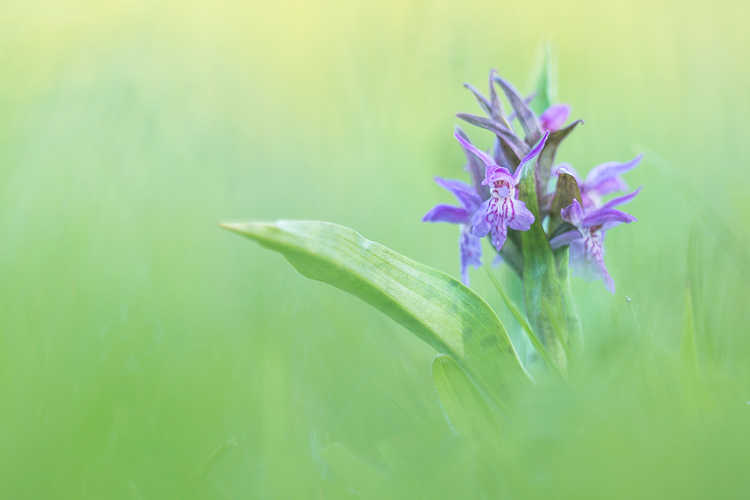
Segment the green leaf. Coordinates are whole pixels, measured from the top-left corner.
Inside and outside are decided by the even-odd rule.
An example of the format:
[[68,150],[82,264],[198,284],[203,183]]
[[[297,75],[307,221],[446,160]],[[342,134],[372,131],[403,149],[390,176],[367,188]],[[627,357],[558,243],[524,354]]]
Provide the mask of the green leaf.
[[557,366],[552,361],[544,346],[535,333],[525,316],[510,298],[507,293],[498,280],[494,273],[490,269],[485,263],[484,267],[492,283],[500,295],[506,306],[527,335],[532,344],[542,359],[550,369],[557,371]]
[[557,98],[557,63],[554,46],[548,39],[542,48],[542,61],[536,80],[536,85],[535,90],[536,96],[530,104],[531,109],[538,115],[548,108],[552,104],[556,102]]
[[681,354],[683,365],[686,369],[697,373],[698,367],[695,327],[695,320],[690,281],[687,281],[685,291],[685,326],[681,342]]
[[554,251],[554,255],[557,267],[557,271],[565,312],[565,323],[567,327],[567,341],[572,357],[569,362],[576,364],[582,363],[584,358],[584,340],[581,322],[578,314],[571,288],[570,280],[569,257],[569,247],[565,246]]
[[432,366],[432,375],[441,405],[447,420],[457,434],[465,436],[471,436],[489,438],[497,435],[498,427],[489,408],[476,388],[461,368],[451,357],[444,355],[437,355],[433,361]]
[[[519,187],[519,199],[523,200],[530,211],[534,214],[535,220],[529,231],[521,231],[522,251],[524,258],[523,282],[525,304],[528,318],[533,328],[546,348],[552,361],[561,373],[567,373],[567,359],[564,346],[558,339],[558,333],[562,338],[563,342],[567,342],[567,328],[564,304],[558,276],[556,263],[553,253],[541,224],[540,212],[536,192],[535,170],[527,167],[524,171]],[[562,331],[555,332],[555,325],[560,325]]]
[[260,243],[263,247],[279,252],[304,276],[333,285],[360,298],[401,324],[441,353],[450,355],[480,387],[499,404],[506,400],[505,396],[512,389],[531,380],[513,347],[506,331],[496,314],[485,301],[469,288],[446,274],[413,261],[384,246],[366,239],[351,229],[331,223],[306,221],[278,221],[274,223],[260,222],[222,224],[223,227]]

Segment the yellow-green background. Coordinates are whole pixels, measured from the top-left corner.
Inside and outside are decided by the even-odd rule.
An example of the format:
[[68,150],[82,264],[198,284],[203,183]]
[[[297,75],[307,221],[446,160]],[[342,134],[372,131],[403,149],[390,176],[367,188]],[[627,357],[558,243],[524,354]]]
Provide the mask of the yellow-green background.
[[[565,143],[559,155],[583,172],[603,161],[629,159],[645,147],[660,153],[710,203],[746,249],[750,230],[748,154],[750,66],[747,4],[739,1],[596,1],[460,2],[440,1],[69,1],[0,1],[0,497],[10,499],[312,498],[368,498],[366,464],[379,471],[370,494],[387,498],[714,498],[744,494],[750,419],[748,278],[704,224],[696,226],[697,265],[687,268],[689,229],[699,216],[674,185],[646,162],[627,178],[645,190],[628,208],[640,221],[609,233],[607,263],[619,289],[611,297],[600,283],[573,282],[593,366],[585,388],[543,387],[520,408],[524,431],[514,434],[502,461],[453,436],[443,418],[428,371],[434,352],[386,317],[336,289],[303,279],[283,259],[216,227],[219,220],[295,218],[328,220],[346,225],[418,261],[457,275],[457,228],[418,220],[433,204],[450,200],[432,181],[434,175],[461,177],[462,153],[452,137],[456,112],[478,110],[462,83],[468,80],[483,88],[491,66],[528,92],[541,42],[549,36],[559,47],[559,95],[585,123]],[[666,360],[677,353],[684,322],[684,289],[692,276],[704,390],[683,385],[669,405],[661,406],[644,397],[630,339],[639,334],[624,298],[629,295],[640,325]],[[497,310],[516,339],[518,329],[481,271],[474,273],[474,286]],[[227,439],[237,445],[203,477],[199,466]],[[357,457],[335,467],[317,452],[332,444]],[[683,399],[703,401],[686,416]],[[483,146],[489,137],[470,131]]]

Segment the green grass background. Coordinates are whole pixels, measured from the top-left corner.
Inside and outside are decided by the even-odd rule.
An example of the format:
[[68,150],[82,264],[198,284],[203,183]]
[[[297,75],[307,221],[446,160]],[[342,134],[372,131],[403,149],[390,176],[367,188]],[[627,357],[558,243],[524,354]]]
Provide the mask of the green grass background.
[[[219,220],[323,219],[343,224],[420,262],[457,275],[456,227],[419,223],[430,206],[450,199],[431,182],[434,175],[461,177],[462,153],[452,137],[456,111],[477,111],[463,81],[483,86],[491,67],[529,91],[540,44],[549,35],[559,48],[559,95],[585,123],[565,143],[559,156],[584,172],[602,161],[629,159],[646,146],[663,156],[729,226],[745,256],[750,236],[749,78],[747,4],[730,0],[539,1],[519,2],[380,1],[74,1],[2,0],[0,9],[0,497],[12,499],[326,498],[745,498],[750,428],[750,323],[747,275],[685,197],[646,160],[627,180],[645,190],[628,208],[640,221],[609,233],[607,263],[619,289],[613,297],[598,283],[572,282],[586,335],[589,363],[585,377],[573,387],[547,380],[518,400],[517,416],[500,451],[453,436],[441,413],[428,368],[435,352],[387,318],[339,290],[302,278],[282,258],[216,227]],[[686,374],[678,359],[687,279],[691,279],[700,372]],[[474,273],[474,288],[496,308],[515,339],[521,333],[482,271]],[[229,451],[220,462],[209,457],[229,439]],[[472,136],[489,145],[489,136],[472,131]]]

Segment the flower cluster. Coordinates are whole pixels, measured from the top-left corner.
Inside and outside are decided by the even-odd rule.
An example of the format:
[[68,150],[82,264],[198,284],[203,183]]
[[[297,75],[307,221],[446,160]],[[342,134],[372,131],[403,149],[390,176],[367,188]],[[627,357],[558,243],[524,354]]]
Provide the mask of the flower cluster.
[[[499,257],[520,275],[523,269],[520,232],[530,230],[533,224],[541,224],[552,250],[569,248],[569,264],[573,275],[589,279],[602,279],[607,290],[614,294],[614,283],[605,266],[603,240],[606,231],[620,224],[634,222],[636,218],[614,208],[633,199],[640,190],[605,202],[605,196],[628,189],[621,175],[636,167],[641,159],[640,155],[626,163],[611,162],[594,167],[583,180],[569,164],[553,166],[558,145],[583,121],[579,120],[566,126],[571,110],[567,104],[552,104],[538,115],[533,112],[530,105],[535,97],[524,98],[516,89],[493,70],[489,76],[489,95],[485,96],[471,84],[465,85],[473,94],[486,116],[462,114],[456,116],[468,123],[493,133],[495,137],[493,146],[487,151],[477,148],[463,131],[457,128],[454,135],[465,153],[467,161],[465,168],[470,174],[471,184],[455,180],[436,178],[436,182],[455,196],[461,206],[437,205],[424,216],[424,222],[446,222],[458,224],[460,229],[459,244],[462,282],[469,284],[468,266],[480,267],[482,254],[481,238],[488,236]],[[528,169],[533,169],[534,188],[520,195],[518,186]],[[513,112],[506,114],[496,88],[501,88]],[[517,133],[517,127],[524,131],[522,136]],[[529,202],[536,212],[532,212],[527,206]]]

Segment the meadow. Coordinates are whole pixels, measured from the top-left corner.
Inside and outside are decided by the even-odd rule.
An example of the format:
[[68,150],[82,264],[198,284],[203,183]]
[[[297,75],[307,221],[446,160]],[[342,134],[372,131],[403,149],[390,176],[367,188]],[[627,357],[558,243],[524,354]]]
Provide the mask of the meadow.
[[[748,5],[732,0],[598,2],[594,0],[510,2],[393,1],[129,2],[2,0],[0,9],[0,497],[10,499],[327,498],[746,498],[750,435],[750,321],[746,303],[750,276],[750,153],[745,139],[750,130]],[[337,222],[428,266],[458,277],[456,227],[420,223],[427,209],[450,198],[433,183],[433,176],[460,177],[464,156],[452,136],[457,112],[477,110],[465,81],[483,85],[492,66],[528,92],[545,39],[555,42],[559,69],[558,95],[584,123],[558,154],[583,173],[599,163],[646,154],[627,182],[644,190],[627,208],[639,221],[607,237],[607,263],[619,290],[612,296],[597,282],[571,281],[586,340],[587,367],[576,383],[543,377],[533,390],[517,395],[515,417],[500,446],[453,434],[436,396],[429,366],[437,352],[384,315],[333,287],[303,278],[280,257],[217,227],[221,220],[311,219]],[[531,347],[482,269],[472,273],[472,287],[496,310],[523,358]],[[685,332],[694,333],[696,360],[686,367]],[[515,295],[519,286],[506,268],[497,275]]]

